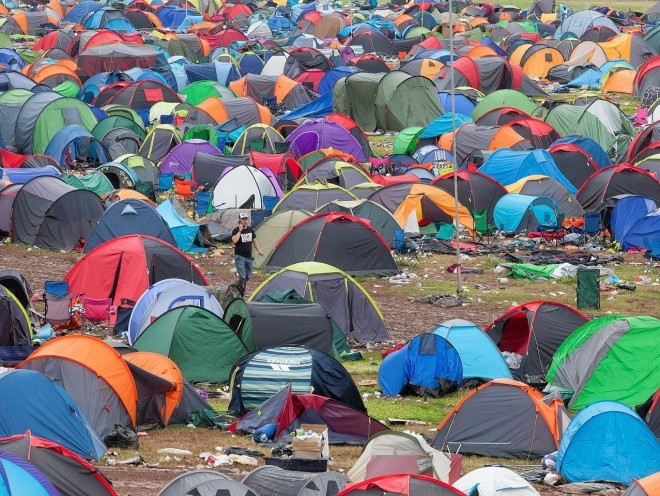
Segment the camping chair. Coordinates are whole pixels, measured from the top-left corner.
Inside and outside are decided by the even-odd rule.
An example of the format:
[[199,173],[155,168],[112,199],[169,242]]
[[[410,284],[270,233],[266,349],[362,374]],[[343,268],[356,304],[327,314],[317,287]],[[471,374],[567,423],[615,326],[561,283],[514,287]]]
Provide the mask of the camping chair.
[[444,241],[448,241],[452,240],[455,236],[455,226],[452,224],[444,223],[440,223],[438,229],[436,236],[435,234],[435,239],[443,240]]
[[191,199],[195,197],[195,193],[193,191],[193,185],[192,181],[188,180],[182,180],[174,179],[174,193],[177,195],[182,197],[186,199]]
[[43,297],[44,305],[44,323],[48,323],[53,326],[66,327],[71,319],[71,314],[72,296],[69,292],[69,283],[66,281],[46,281]]
[[202,190],[196,190],[195,194],[196,212],[199,217],[204,217],[208,212],[211,201],[211,192]]
[[565,214],[559,213],[556,218],[556,223],[542,224],[539,225],[539,231],[543,240],[549,243],[550,242],[554,241],[556,247],[566,234],[564,227]]
[[418,249],[416,245],[413,241],[405,237],[404,229],[397,229],[394,233],[394,245],[392,255],[398,266],[399,265],[406,264],[415,267],[419,265],[418,253]]
[[604,227],[601,213],[593,213],[587,214],[586,212],[583,216],[584,223],[581,235],[580,244],[584,245],[589,243],[594,244],[602,244],[602,236]]
[[644,265],[643,274],[652,277],[656,278],[660,277],[660,238],[642,238],[643,245],[646,250],[644,257]]
[[154,193],[153,182],[149,181],[139,181],[135,183],[135,189],[137,192],[142,194],[148,198],[153,199],[154,197]]
[[174,174],[170,173],[158,173],[158,191],[168,191],[173,188],[174,180]]
[[111,316],[116,313],[116,309],[112,304],[112,298],[99,299],[82,298],[82,311],[81,315],[82,319],[81,331],[84,333],[86,329],[95,333],[96,329],[99,324],[104,324],[103,337],[107,337],[110,326]]
[[495,225],[489,224],[488,217],[488,209],[481,211],[473,211],[472,213],[474,220],[473,241],[480,243],[486,238],[487,240],[491,237],[495,237],[497,233],[497,229]]
[[599,269],[585,268],[578,267],[577,272],[577,286],[576,290],[577,294],[577,309],[600,309],[600,292],[599,279],[600,273]]
[[249,140],[249,150],[251,151],[260,152],[264,152],[265,146],[265,140],[263,139],[255,139],[253,140]]

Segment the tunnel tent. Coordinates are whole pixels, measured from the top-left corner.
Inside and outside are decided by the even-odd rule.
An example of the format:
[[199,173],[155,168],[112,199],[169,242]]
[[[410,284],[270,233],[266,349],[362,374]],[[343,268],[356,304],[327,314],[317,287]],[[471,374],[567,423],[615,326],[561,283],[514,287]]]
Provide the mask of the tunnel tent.
[[258,496],[250,488],[240,482],[231,479],[217,472],[209,470],[195,470],[186,472],[169,481],[165,487],[158,494],[158,496],[181,496],[187,494],[194,494],[200,496],[214,496],[218,494],[229,494],[233,496]]
[[86,240],[93,227],[104,211],[103,204],[98,196],[91,191],[78,189],[65,183],[58,178],[46,176],[31,178],[17,193],[12,206],[11,236],[13,241],[43,248],[71,251],[84,240]]
[[281,496],[336,496],[344,484],[349,482],[348,478],[341,473],[332,471],[315,473],[284,470],[275,466],[263,466],[255,469],[246,476],[242,482],[249,487],[257,494],[271,494],[275,492]]
[[86,253],[105,242],[118,237],[133,234],[142,234],[152,236],[172,245],[176,244],[175,239],[167,224],[154,207],[150,204],[141,200],[128,198],[112,204],[101,216],[90,233],[82,253]]

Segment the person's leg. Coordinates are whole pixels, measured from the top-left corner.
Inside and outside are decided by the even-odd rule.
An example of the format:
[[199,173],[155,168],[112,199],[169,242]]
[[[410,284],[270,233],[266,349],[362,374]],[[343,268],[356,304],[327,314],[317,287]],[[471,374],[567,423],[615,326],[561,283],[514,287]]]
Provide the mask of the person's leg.
[[245,280],[246,282],[251,278],[254,258],[245,258]]
[[235,255],[235,263],[237,276],[239,281],[237,286],[240,288],[244,288],[248,277],[248,273],[246,263],[247,259],[240,255]]

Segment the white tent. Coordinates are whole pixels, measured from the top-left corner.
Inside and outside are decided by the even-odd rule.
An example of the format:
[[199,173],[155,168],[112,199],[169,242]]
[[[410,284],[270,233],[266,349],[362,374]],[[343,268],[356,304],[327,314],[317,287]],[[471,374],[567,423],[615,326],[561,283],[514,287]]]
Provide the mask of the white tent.
[[[508,469],[501,467],[485,467],[473,471],[465,475],[452,485],[466,494],[474,494],[480,496],[540,496],[538,492],[526,481],[518,474]],[[471,492],[476,488],[478,492]]]
[[216,209],[239,208],[250,208],[250,203],[252,204],[251,208],[260,209],[264,208],[263,197],[267,196],[274,197],[278,197],[275,187],[266,174],[259,169],[245,165],[241,165],[230,170],[220,178],[213,190],[213,207]]
[[280,52],[272,55],[264,65],[261,71],[261,75],[268,76],[281,76],[284,72],[284,67],[289,56],[289,54],[284,52]]

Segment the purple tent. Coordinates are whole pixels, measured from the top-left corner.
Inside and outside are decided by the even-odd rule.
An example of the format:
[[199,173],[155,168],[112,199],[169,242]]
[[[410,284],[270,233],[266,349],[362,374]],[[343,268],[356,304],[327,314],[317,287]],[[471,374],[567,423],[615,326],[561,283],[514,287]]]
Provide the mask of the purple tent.
[[359,142],[352,136],[350,132],[340,125],[334,122],[323,119],[308,121],[295,129],[286,139],[290,144],[290,151],[298,158],[306,154],[320,149],[331,148],[350,154],[359,161],[363,162],[367,160],[363,150]]
[[181,175],[191,171],[193,162],[197,152],[200,152],[216,156],[222,155],[222,151],[205,140],[195,139],[189,139],[175,146],[163,159],[159,168],[161,173],[171,173]]

